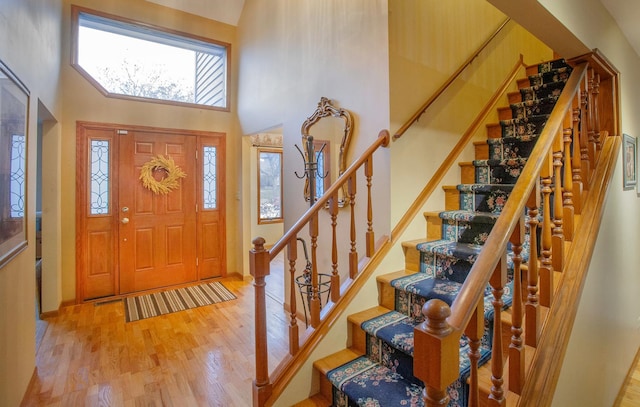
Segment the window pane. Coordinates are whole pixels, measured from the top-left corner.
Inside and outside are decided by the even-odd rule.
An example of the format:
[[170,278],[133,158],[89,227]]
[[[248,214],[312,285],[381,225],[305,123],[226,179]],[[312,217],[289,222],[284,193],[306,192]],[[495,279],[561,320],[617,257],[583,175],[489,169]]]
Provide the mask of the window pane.
[[316,153],[317,165],[316,182],[315,186],[316,186],[315,198],[318,199],[324,195],[324,184],[325,180],[324,179],[325,175],[324,157],[324,153]]
[[138,97],[198,104],[219,107],[226,107],[226,47],[132,24],[80,12],[79,17],[77,63],[109,93]]
[[109,205],[110,167],[109,163],[110,159],[109,155],[110,144],[108,140],[91,140],[91,172],[90,177],[91,181],[90,194],[90,215],[108,214],[109,210]]
[[259,220],[269,220],[282,219],[282,210],[281,206],[282,190],[281,182],[282,172],[282,153],[271,151],[259,151],[258,169],[259,173]]
[[203,205],[204,209],[216,209],[217,205],[217,181],[216,164],[217,152],[216,147],[205,146],[203,150]]
[[26,139],[24,135],[12,135],[11,148],[10,193],[10,217],[20,218],[24,217],[25,201],[24,203],[25,191],[25,170],[24,166],[25,160],[25,155]]

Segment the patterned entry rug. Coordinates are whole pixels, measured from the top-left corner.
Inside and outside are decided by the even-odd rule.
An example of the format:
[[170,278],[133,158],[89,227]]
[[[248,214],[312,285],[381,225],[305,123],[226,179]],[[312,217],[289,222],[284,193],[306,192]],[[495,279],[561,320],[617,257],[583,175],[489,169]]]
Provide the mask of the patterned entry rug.
[[235,299],[237,297],[231,292],[220,282],[211,282],[203,284],[148,294],[124,298],[126,322],[131,322],[161,315]]

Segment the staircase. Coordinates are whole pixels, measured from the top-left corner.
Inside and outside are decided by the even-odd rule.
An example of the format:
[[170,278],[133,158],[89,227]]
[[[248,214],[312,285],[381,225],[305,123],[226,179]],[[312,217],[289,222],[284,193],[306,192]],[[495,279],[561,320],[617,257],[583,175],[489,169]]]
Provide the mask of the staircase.
[[[498,109],[499,123],[487,126],[487,142],[475,143],[475,161],[461,164],[461,184],[454,187],[445,187],[445,211],[425,213],[427,224],[427,239],[404,242],[405,269],[378,277],[379,306],[349,316],[351,347],[316,361],[313,365],[320,375],[320,393],[314,397],[317,405],[350,406],[423,406],[423,382],[413,374],[414,327],[424,321],[422,309],[427,300],[436,299],[452,304],[500,213],[572,70],[562,59],[526,68],[527,78],[518,81],[519,91],[508,95],[509,106]],[[494,330],[495,321],[492,289],[488,284],[484,297],[484,330],[479,342],[464,335],[460,338],[460,365],[458,379],[447,388],[450,406],[467,406],[470,397],[468,382],[471,362],[489,368],[494,332],[500,332],[507,340],[511,335],[511,321],[506,321],[502,330]],[[502,295],[502,308],[509,308],[513,299],[513,255],[510,251],[507,255],[507,282]],[[487,399],[491,383],[480,383],[480,399]],[[529,240],[525,237],[521,260],[528,261]],[[509,313],[503,313],[502,318],[510,319]],[[492,377],[490,373],[481,376]]]

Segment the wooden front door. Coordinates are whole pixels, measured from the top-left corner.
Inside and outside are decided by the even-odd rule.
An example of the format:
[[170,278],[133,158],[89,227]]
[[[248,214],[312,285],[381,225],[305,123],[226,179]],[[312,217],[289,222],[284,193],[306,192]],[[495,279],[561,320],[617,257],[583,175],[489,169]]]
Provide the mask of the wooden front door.
[[[151,132],[130,131],[119,137],[119,183],[118,193],[119,209],[119,249],[120,293],[127,293],[196,281],[196,169],[195,165],[196,149],[195,138],[190,136],[158,134]],[[181,171],[187,175],[177,180],[177,187],[166,192],[154,191],[144,186],[140,178],[142,167],[155,158],[159,166],[149,169],[148,173],[154,186],[163,187],[169,176],[166,160],[173,160],[174,171]]]
[[[77,136],[77,279],[77,297],[79,301],[135,292],[182,284],[225,275],[226,255],[224,208],[224,138],[222,134],[133,127],[126,128],[79,122]],[[168,186],[167,179],[176,170],[185,175],[163,192],[156,189]],[[141,177],[143,173],[150,177],[146,187]],[[151,168],[150,163],[158,164]]]

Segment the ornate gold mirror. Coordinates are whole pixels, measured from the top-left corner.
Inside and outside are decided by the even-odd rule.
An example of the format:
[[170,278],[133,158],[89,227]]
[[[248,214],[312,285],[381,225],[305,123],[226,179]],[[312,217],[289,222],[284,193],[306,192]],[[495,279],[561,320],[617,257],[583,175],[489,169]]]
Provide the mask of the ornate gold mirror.
[[[352,114],[347,110],[333,106],[330,99],[322,97],[314,113],[306,119],[301,128],[302,141],[305,151],[303,155],[305,163],[305,173],[304,199],[312,204],[325,193],[335,180],[346,170],[347,154],[353,131],[353,121]],[[347,203],[348,199],[345,186],[338,191],[338,206],[342,207]]]

